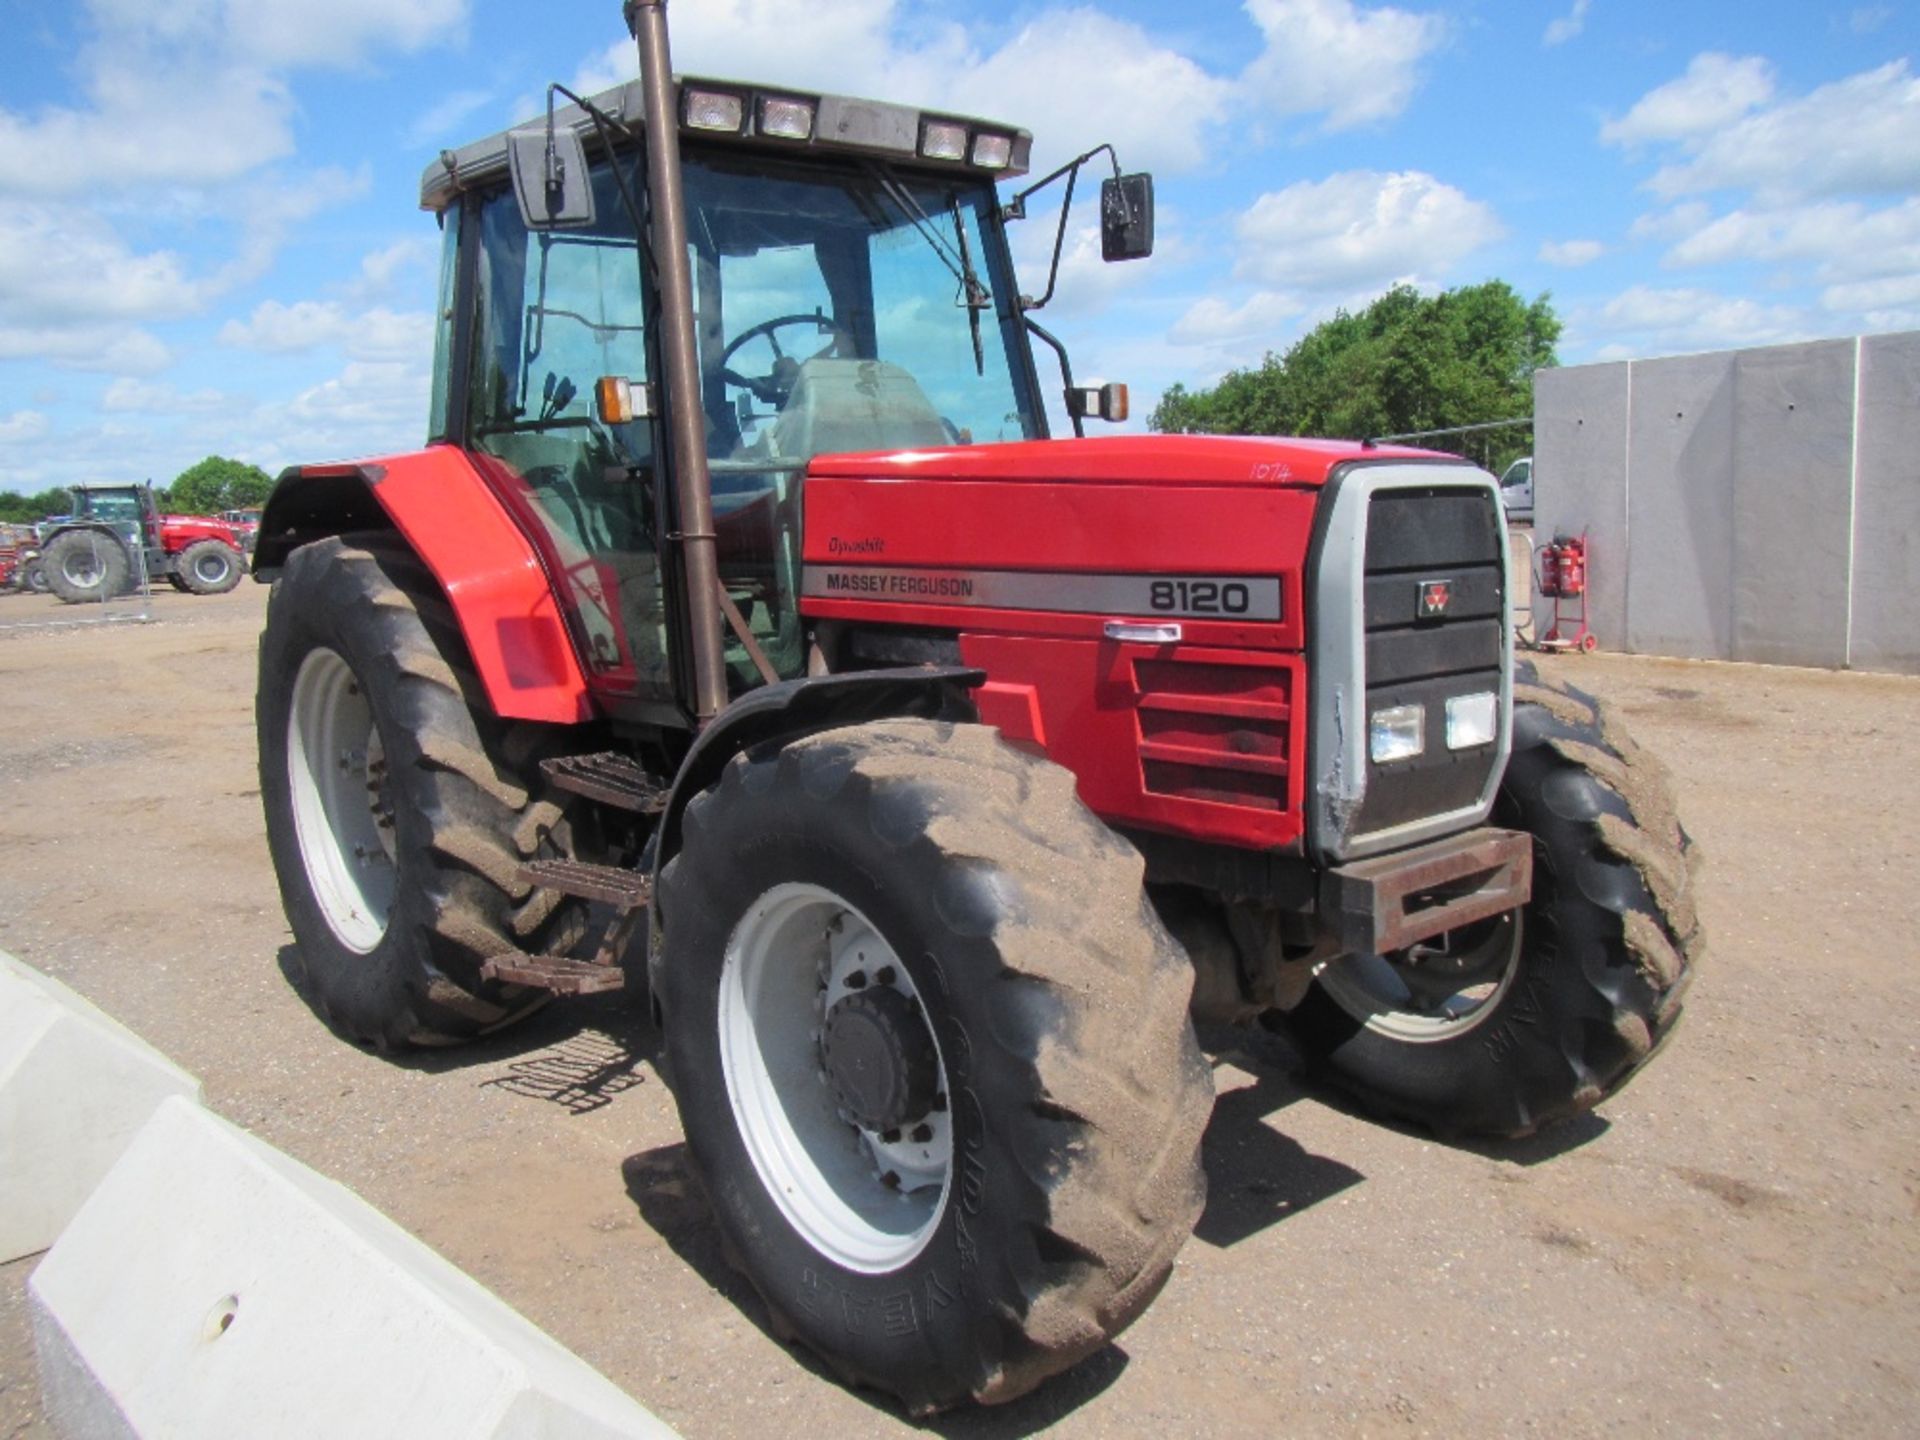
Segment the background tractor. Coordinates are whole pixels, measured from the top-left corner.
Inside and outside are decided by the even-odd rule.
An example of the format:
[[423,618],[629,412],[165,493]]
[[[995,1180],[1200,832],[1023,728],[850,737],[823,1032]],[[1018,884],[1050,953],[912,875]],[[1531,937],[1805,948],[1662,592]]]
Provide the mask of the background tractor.
[[41,569],[46,585],[65,603],[95,602],[124,594],[145,582],[165,581],[181,591],[203,595],[224,593],[236,587],[247,568],[241,539],[233,527],[205,517],[159,514],[148,484],[88,484],[72,488],[72,513],[42,527]]
[[[1100,1348],[1152,1301],[1200,1210],[1211,1079],[1189,1016],[1285,1026],[1320,1070],[1375,1110],[1451,1133],[1516,1136],[1596,1105],[1648,1058],[1676,1020],[1697,941],[1688,849],[1659,770],[1591,700],[1513,668],[1505,531],[1494,477],[1451,456],[1351,442],[1079,434],[1087,418],[1124,416],[1124,392],[1075,385],[1067,353],[1017,286],[1006,233],[1042,187],[1063,181],[1062,238],[1076,180],[1103,155],[1102,251],[1122,263],[1152,250],[1152,184],[1098,151],[1017,192],[1031,137],[1010,125],[868,101],[671,75],[662,0],[633,0],[640,79],[589,100],[558,92],[544,121],[446,153],[422,182],[446,239],[429,445],[418,453],[290,470],[268,501],[253,563],[276,586],[260,648],[257,727],[267,832],[310,999],[344,1036],[387,1050],[490,1033],[556,995],[620,989],[635,940],[688,1142],[730,1253],[763,1295],[774,1326],[915,1411],[1013,1397]],[[1050,439],[1035,338],[1049,351],[1076,437]]]

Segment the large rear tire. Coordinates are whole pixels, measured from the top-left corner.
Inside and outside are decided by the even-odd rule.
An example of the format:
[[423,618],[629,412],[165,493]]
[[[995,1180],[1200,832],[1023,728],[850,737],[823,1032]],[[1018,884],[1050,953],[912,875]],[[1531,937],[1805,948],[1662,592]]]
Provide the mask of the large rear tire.
[[450,608],[419,561],[387,536],[351,536],[304,545],[291,555],[271,598],[260,648],[257,706],[261,784],[268,840],[302,970],[316,1006],[341,1034],[384,1050],[457,1042],[501,1028],[538,1008],[546,994],[480,978],[487,957],[578,934],[581,904],[518,880],[521,860],[564,853],[561,805],[534,792],[543,735],[536,727],[499,722],[488,712]]
[[115,536],[99,531],[78,528],[55,536],[44,552],[40,565],[48,586],[61,601],[71,604],[100,602],[119,596],[130,587],[132,573],[126,550]]
[[239,585],[245,565],[239,551],[217,539],[204,539],[188,545],[176,558],[170,578],[187,591],[199,595],[225,594]]
[[729,1251],[762,1295],[778,1329],[812,1347],[849,1381],[889,1391],[920,1415],[967,1400],[1008,1401],[1099,1349],[1158,1294],[1205,1198],[1197,1147],[1211,1107],[1211,1078],[1187,1017],[1192,968],[1145,901],[1140,857],[1080,805],[1069,773],[1009,748],[984,727],[901,720],[838,730],[739,756],[685,814],[684,846],[662,873],[659,987],[670,1067],[691,1155],[706,1179]]
[[1514,748],[1496,805],[1495,822],[1533,835],[1533,893],[1523,909],[1394,956],[1361,956],[1332,961],[1284,1024],[1314,1065],[1367,1108],[1444,1133],[1517,1137],[1591,1108],[1624,1085],[1672,1030],[1703,945],[1691,886],[1699,856],[1676,817],[1664,766],[1637,746],[1599,701],[1569,687],[1542,682],[1530,664],[1521,667],[1515,694]]

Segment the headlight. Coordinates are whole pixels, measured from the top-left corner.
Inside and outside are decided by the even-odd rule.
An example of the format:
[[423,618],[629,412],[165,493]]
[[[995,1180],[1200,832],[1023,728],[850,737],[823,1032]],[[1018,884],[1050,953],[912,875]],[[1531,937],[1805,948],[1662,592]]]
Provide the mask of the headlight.
[[739,95],[689,89],[684,92],[683,109],[684,124],[691,129],[738,132],[743,129],[745,118],[745,103]]
[[1424,748],[1424,708],[1417,704],[1392,707],[1373,712],[1369,729],[1369,753],[1374,763],[1383,764],[1420,755]]
[[759,130],[763,135],[796,140],[808,140],[813,133],[814,107],[811,102],[771,97],[761,99],[759,110]]
[[982,133],[975,138],[972,154],[973,165],[990,169],[1004,169],[1010,164],[1012,152],[1012,136]]
[[930,159],[961,161],[967,157],[968,132],[964,125],[941,121],[928,121],[924,126],[920,148],[923,156]]
[[1450,698],[1446,703],[1446,742],[1449,749],[1459,750],[1492,743],[1497,736],[1498,696],[1491,691]]

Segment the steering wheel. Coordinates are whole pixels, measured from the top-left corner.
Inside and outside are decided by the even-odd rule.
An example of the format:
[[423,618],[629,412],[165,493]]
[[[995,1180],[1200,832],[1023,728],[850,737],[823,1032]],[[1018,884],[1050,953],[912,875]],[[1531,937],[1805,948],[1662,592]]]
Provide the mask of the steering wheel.
[[[831,333],[831,342],[808,358],[818,359],[843,346],[851,352],[853,343],[850,333],[832,319],[822,314],[788,314],[761,322],[742,332],[725,345],[720,358],[722,378],[730,384],[747,390],[763,402],[776,406],[784,405],[797,379],[800,363],[783,352],[775,332],[783,327],[805,325],[814,326],[817,333]],[[734,370],[727,365],[735,353],[750,341],[763,335],[767,338],[775,354],[774,368],[764,376],[749,377]]]

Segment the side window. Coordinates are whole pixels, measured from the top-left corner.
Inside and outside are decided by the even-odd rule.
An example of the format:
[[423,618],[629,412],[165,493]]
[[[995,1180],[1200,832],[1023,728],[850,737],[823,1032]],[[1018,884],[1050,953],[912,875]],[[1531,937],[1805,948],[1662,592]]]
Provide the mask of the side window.
[[430,443],[449,439],[449,395],[451,364],[454,342],[454,311],[462,206],[454,205],[444,212],[442,250],[436,317],[436,333],[428,435]]

